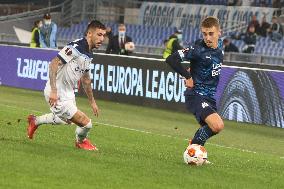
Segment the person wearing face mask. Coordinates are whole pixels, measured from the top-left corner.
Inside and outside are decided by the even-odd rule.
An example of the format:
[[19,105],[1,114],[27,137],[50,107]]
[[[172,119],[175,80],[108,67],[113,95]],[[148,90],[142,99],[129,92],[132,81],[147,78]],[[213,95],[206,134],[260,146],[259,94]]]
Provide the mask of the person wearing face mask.
[[113,54],[128,55],[133,52],[134,48],[134,44],[132,41],[131,37],[127,36],[126,33],[126,28],[124,24],[119,24],[118,29],[118,35],[116,35],[111,38],[110,39],[108,45],[106,49],[106,53],[109,54]]
[[255,49],[257,37],[257,34],[256,34],[254,25],[250,25],[246,33],[242,33],[237,35],[231,35],[232,39],[241,40],[245,43],[244,47],[242,49],[242,53],[246,53],[253,54]]
[[170,55],[178,51],[179,50],[183,49],[182,44],[181,46],[182,40],[182,31],[177,29],[173,35],[169,37],[169,39],[166,45],[166,47],[163,53],[163,58],[165,59]]
[[40,41],[41,47],[46,48],[57,48],[57,42],[56,44],[57,37],[56,39],[57,31],[57,25],[53,22],[51,20],[51,15],[48,13],[44,15],[43,20],[43,25],[40,29]]
[[40,45],[40,29],[42,26],[42,21],[40,20],[38,20],[34,22],[34,26],[32,30],[32,35],[30,45],[30,47],[34,48],[38,47],[42,47]]

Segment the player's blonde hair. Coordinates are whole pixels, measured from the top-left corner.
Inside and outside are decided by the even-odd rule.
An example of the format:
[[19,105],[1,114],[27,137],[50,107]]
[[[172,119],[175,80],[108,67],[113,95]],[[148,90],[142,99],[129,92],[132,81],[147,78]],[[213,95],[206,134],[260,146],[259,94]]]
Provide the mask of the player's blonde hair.
[[207,17],[206,18],[202,20],[201,25],[201,27],[208,28],[214,27],[215,26],[216,28],[220,28],[220,26],[219,19],[217,17],[209,16]]

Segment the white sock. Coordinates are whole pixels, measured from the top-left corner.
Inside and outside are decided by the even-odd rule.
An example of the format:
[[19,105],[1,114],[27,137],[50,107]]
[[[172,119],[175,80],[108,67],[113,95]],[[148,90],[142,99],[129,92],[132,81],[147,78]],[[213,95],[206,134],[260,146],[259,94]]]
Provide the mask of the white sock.
[[92,124],[90,119],[90,122],[86,125],[83,127],[79,127],[78,125],[75,131],[76,139],[78,142],[82,142],[87,136],[89,131],[92,127]]
[[61,124],[67,124],[67,123],[54,114],[52,113],[48,113],[50,114],[45,114],[41,116],[37,116],[36,119],[37,120],[35,122],[37,126],[44,124],[54,124],[52,125]]

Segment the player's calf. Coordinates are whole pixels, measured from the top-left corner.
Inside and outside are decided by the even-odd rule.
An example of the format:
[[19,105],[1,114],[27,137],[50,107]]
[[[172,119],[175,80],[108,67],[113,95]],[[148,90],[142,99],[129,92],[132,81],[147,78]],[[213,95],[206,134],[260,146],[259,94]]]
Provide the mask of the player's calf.
[[92,127],[92,124],[91,119],[88,124],[82,127],[81,126],[77,126],[76,131],[75,129],[76,141],[78,142],[82,142],[87,136],[89,131]]

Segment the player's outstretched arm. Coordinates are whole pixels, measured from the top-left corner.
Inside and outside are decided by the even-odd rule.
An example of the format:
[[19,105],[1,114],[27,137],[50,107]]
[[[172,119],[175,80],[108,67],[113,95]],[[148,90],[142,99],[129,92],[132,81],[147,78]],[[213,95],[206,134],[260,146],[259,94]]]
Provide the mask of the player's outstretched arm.
[[81,82],[87,96],[90,104],[93,110],[94,115],[97,116],[98,116],[99,112],[99,109],[93,96],[93,90],[92,92],[91,82],[92,82],[90,78],[89,72],[85,72],[81,79]]
[[171,68],[182,76],[186,78],[187,79],[191,78],[191,74],[181,65],[182,60],[180,56],[179,52],[176,52],[167,57],[166,62]]
[[49,98],[49,102],[50,106],[56,106],[58,98],[57,93],[56,79],[57,75],[58,67],[63,64],[61,60],[57,57],[55,57],[51,62],[49,66],[49,77],[51,90]]

